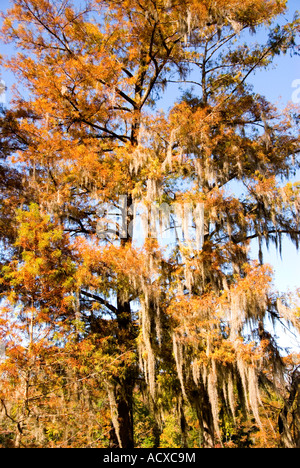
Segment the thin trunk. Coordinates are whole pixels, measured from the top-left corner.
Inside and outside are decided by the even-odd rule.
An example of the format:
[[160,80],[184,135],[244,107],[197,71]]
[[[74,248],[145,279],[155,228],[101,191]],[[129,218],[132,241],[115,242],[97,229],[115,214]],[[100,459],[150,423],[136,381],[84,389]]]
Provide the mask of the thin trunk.
[[180,396],[178,403],[178,413],[180,425],[181,435],[181,442],[182,448],[188,448],[188,444],[187,431],[188,427],[185,415],[184,408],[184,402],[182,396]]

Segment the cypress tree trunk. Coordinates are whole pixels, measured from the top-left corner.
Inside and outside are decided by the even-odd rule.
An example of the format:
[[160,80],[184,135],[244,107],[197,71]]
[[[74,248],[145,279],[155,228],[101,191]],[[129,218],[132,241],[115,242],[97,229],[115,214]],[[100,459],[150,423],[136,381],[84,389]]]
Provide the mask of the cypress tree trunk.
[[[128,449],[134,448],[133,408],[133,393],[135,382],[135,369],[131,366],[127,366],[120,377],[116,380],[115,389],[115,398],[118,417],[118,434],[112,434],[112,443],[119,448]],[[117,307],[118,339],[119,345],[128,351],[134,347],[134,343],[136,336],[132,319],[130,302],[124,300],[119,296],[117,299]],[[130,224],[133,220],[133,215],[128,209],[125,216],[126,222],[126,227],[127,235]],[[133,241],[129,235],[125,238],[121,239],[121,246],[125,247]],[[127,202],[128,208],[132,203],[132,198],[129,194],[127,198]],[[115,427],[114,432],[117,432]]]
[[132,387],[133,381],[132,376],[129,376],[119,383],[116,389],[116,395],[118,415],[119,427],[119,436],[121,443],[121,447],[118,448],[130,449],[134,448],[134,441],[133,418],[133,385]]
[[[116,400],[118,414],[119,430],[119,438],[122,446],[118,448],[124,448],[129,449],[134,448],[133,412],[133,392],[135,381],[134,369],[129,366],[124,371],[125,376],[121,376],[118,380],[115,391],[116,392],[115,396]],[[134,333],[132,321],[130,303],[128,302],[124,303],[118,302],[118,315],[119,341],[126,344],[126,349],[129,350],[132,346],[132,341],[134,338]]]

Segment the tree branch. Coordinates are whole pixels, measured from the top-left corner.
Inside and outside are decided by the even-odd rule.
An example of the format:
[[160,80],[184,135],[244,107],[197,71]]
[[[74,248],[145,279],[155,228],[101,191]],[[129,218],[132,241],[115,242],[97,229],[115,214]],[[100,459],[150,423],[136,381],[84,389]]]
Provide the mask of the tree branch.
[[[268,231],[267,231],[266,235],[263,236],[264,238],[267,235],[276,234],[292,234],[299,235],[300,237],[300,232],[299,230],[289,229],[273,229]],[[247,241],[248,240],[252,240],[260,236],[261,236],[261,234],[257,232],[253,234],[248,236],[243,236],[237,237],[239,236],[234,236],[232,237],[232,241],[236,244]]]
[[106,300],[97,295],[81,290],[80,293],[89,298],[93,299],[103,305],[113,313],[117,315],[118,313],[118,309],[112,305]]
[[[125,93],[123,91],[118,88],[114,88],[116,93],[133,106],[134,109],[138,109],[137,103]],[[111,86],[105,81],[101,79],[97,79],[96,81],[109,88],[113,87]]]

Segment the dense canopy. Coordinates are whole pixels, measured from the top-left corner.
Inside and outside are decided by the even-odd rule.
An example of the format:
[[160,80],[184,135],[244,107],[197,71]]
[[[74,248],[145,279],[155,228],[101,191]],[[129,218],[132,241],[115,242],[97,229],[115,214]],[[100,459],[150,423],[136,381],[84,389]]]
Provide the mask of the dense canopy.
[[[272,320],[299,330],[299,295],[281,295],[272,289],[272,268],[263,262],[263,247],[274,244],[279,251],[285,238],[300,246],[300,183],[288,182],[299,168],[299,108],[293,104],[280,111],[248,83],[254,71],[269,67],[277,54],[292,53],[297,61],[299,21],[285,22],[286,0],[93,0],[79,3],[66,0],[15,0],[3,19],[2,38],[15,45],[16,55],[1,62],[13,72],[18,82],[10,108],[3,108],[0,121],[0,270],[0,339],[7,349],[0,363],[0,444],[4,447],[199,447],[300,446],[299,354],[282,355],[269,325]],[[252,242],[258,242],[259,258],[253,258]],[[266,42],[256,42],[256,34],[263,29]]]

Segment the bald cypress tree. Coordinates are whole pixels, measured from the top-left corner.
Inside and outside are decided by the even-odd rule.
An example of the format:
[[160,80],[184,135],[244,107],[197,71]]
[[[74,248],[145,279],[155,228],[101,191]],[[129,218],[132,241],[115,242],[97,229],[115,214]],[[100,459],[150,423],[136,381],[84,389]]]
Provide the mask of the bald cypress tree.
[[[265,329],[266,320],[284,320],[299,328],[296,310],[272,292],[272,271],[263,262],[263,246],[273,243],[279,250],[286,236],[299,247],[299,184],[288,184],[289,177],[299,169],[299,144],[296,109],[278,110],[248,84],[248,78],[256,71],[270,66],[275,55],[297,50],[298,19],[281,27],[272,25],[276,17],[285,11],[286,1],[237,0],[161,1],[90,1],[83,7],[69,1],[15,0],[3,23],[4,40],[13,42],[19,53],[5,62],[26,89],[26,97],[16,94],[11,107],[1,122],[3,133],[1,150],[4,157],[15,156],[0,167],[4,172],[1,235],[13,249],[2,273],[3,297],[31,305],[31,343],[39,344],[39,334],[34,335],[34,326],[51,326],[51,343],[60,347],[72,337],[79,371],[82,360],[95,368],[111,410],[110,445],[122,448],[135,447],[134,396],[140,388],[152,417],[156,444],[164,426],[163,415],[175,401],[181,430],[182,447],[188,445],[188,410],[197,415],[201,447],[222,444],[224,418],[234,423],[238,413],[252,415],[260,429],[263,407],[262,386],[280,394],[283,388],[286,365],[271,334]],[[280,422],[285,445],[298,445],[288,414],[292,408],[285,405]],[[143,204],[146,233],[142,241],[133,234],[139,205]],[[265,44],[251,44],[256,32],[263,27],[270,28]],[[158,111],[161,96],[170,96],[169,111]],[[258,260],[251,259],[250,244],[255,238],[259,246]],[[185,82],[190,90],[175,97],[172,91]],[[7,236],[7,218],[12,232]]]

